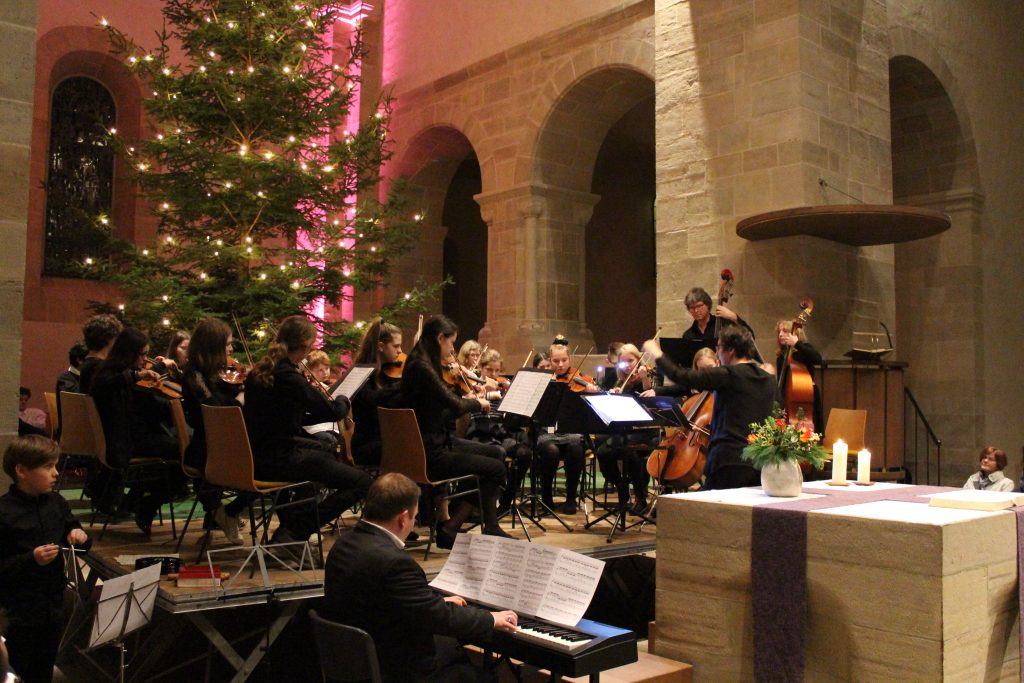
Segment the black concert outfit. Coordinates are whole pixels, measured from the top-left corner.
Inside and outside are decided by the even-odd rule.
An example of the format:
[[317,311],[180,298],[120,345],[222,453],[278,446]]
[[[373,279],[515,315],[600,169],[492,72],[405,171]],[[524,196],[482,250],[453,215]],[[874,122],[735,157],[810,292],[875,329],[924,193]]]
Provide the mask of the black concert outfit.
[[773,407],[776,387],[775,377],[751,362],[698,370],[682,369],[663,355],[657,363],[665,376],[686,389],[709,389],[715,391],[715,401],[710,430],[710,438],[705,469],[705,489],[720,489],[759,485],[759,471],[741,459],[741,452],[746,445],[751,423],[760,422],[770,415]]
[[[365,472],[336,460],[334,451],[321,441],[311,437],[302,430],[303,425],[339,420],[348,414],[349,402],[343,395],[332,400],[312,386],[300,372],[297,365],[286,357],[279,360],[271,371],[273,383],[268,388],[256,382],[256,376],[250,373],[245,382],[245,402],[243,410],[253,452],[256,478],[268,481],[313,481],[335,490],[318,504],[321,523],[329,523],[364,497],[372,481]],[[280,511],[281,525],[288,537],[304,540],[317,530],[317,516],[303,505]]]

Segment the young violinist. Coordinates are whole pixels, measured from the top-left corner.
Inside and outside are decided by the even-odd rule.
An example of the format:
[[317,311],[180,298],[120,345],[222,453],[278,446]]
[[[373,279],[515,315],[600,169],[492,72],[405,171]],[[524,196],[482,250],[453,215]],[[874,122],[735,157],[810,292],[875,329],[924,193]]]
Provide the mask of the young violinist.
[[[657,443],[658,430],[637,430],[625,436],[614,435],[603,441],[596,451],[599,465],[605,479],[616,487],[620,505],[624,510],[629,504],[629,487],[631,482],[636,500],[631,510],[635,513],[643,513],[648,506],[648,487],[649,479],[646,467],[646,456],[640,457],[640,447]],[[640,364],[641,353],[634,344],[622,344],[615,364],[618,380],[613,392],[636,395],[653,388],[653,376],[644,365]]]
[[[584,452],[582,435],[573,433],[541,433],[537,439],[538,472],[541,483],[541,498],[544,505],[549,508],[565,514],[575,514],[577,510],[578,490],[584,463]],[[568,341],[560,336],[554,340],[547,353],[553,371],[555,380],[569,383],[576,379],[582,382],[585,392],[595,393],[600,390],[591,382],[575,376],[579,374],[574,371],[568,349]],[[566,497],[563,504],[556,508],[553,498],[553,485],[559,462],[564,462],[566,486]]]
[[[310,352],[303,361],[307,374],[308,381],[316,387],[316,383],[325,391],[329,390],[330,384],[331,365],[329,356],[324,351],[317,349]],[[339,422],[328,421],[304,426],[303,430],[312,437],[324,442],[333,449],[341,442],[340,427]]]
[[121,474],[117,471],[127,467],[133,457],[159,458],[168,462],[158,477],[149,478],[129,493],[128,500],[135,502],[135,523],[144,534],[149,535],[153,518],[161,505],[169,501],[172,493],[183,484],[184,478],[180,468],[175,462],[179,456],[177,439],[167,427],[170,422],[168,405],[165,398],[153,391],[139,388],[139,380],[159,380],[159,375],[145,368],[151,343],[144,333],[128,326],[117,335],[106,358],[95,371],[89,392],[94,398],[101,422],[106,443],[106,460],[111,469],[103,470],[100,496],[93,501],[101,512],[112,512],[121,491]]
[[[786,353],[791,349],[790,359],[804,364],[813,379],[815,367],[822,365],[823,359],[821,353],[807,341],[805,330],[803,326],[798,326],[795,333],[793,332],[794,320],[779,320],[776,325],[777,338],[776,361],[775,371],[777,376],[777,393],[776,400],[783,406],[787,405],[786,386],[787,388],[786,375],[789,369],[785,365]],[[815,430],[820,432],[824,430],[822,402],[819,388],[815,384],[813,395],[813,413],[810,417],[814,420]]]
[[705,471],[705,489],[724,489],[759,485],[759,471],[742,459],[741,452],[746,445],[750,424],[764,420],[771,414],[775,393],[775,378],[760,367],[752,357],[755,353],[752,336],[747,329],[738,325],[731,325],[723,329],[717,342],[717,353],[722,367],[697,370],[681,368],[664,356],[658,341],[648,340],[644,345],[644,351],[657,362],[658,367],[665,376],[686,389],[708,389],[716,392]]
[[381,454],[381,438],[377,407],[394,407],[399,394],[399,383],[402,375],[405,358],[402,348],[403,340],[401,328],[376,317],[367,328],[354,359],[355,364],[371,364],[375,366],[370,378],[352,398],[352,415],[356,425],[352,440],[353,460],[361,466],[376,466],[380,464]]
[[[184,456],[186,463],[200,471],[204,471],[207,457],[205,431],[202,419],[201,406],[241,406],[243,385],[239,380],[230,381],[226,374],[229,354],[234,350],[231,328],[221,320],[210,318],[199,322],[190,338],[189,356],[182,370],[182,405],[186,420],[194,432]],[[205,512],[204,529],[218,527],[233,544],[240,545],[244,542],[239,531],[239,518],[247,504],[247,497],[239,496],[228,505],[221,505],[221,490],[205,485],[198,496]]]
[[190,333],[185,330],[176,330],[170,339],[164,358],[173,362],[173,364],[167,364],[170,376],[172,380],[180,382],[181,376],[181,372],[188,360],[188,353],[191,337]]
[[[453,437],[447,427],[447,415],[457,417],[476,410],[489,413],[491,406],[485,398],[461,398],[444,382],[442,365],[453,357],[458,328],[451,320],[441,314],[428,319],[418,341],[407,357],[401,381],[401,403],[415,411],[427,456],[427,473],[431,479],[443,479],[472,474],[479,476],[483,509],[481,513],[484,535],[507,536],[497,523],[497,497],[505,479],[505,469],[500,448]],[[437,542],[440,547],[452,547],[457,533],[470,514],[472,505],[463,500],[447,520],[437,524]]]
[[[334,491],[319,503],[319,518],[322,523],[330,522],[364,497],[371,483],[371,477],[363,471],[338,461],[331,447],[311,437],[302,430],[303,425],[343,419],[349,412],[349,402],[343,395],[332,400],[325,391],[313,387],[300,370],[299,364],[312,349],[316,339],[316,327],[307,317],[295,315],[284,319],[266,354],[246,376],[243,410],[252,447],[257,479],[273,481],[314,481]],[[297,506],[280,511],[281,524],[271,540],[275,543],[304,541],[317,530],[316,516],[307,508]]]

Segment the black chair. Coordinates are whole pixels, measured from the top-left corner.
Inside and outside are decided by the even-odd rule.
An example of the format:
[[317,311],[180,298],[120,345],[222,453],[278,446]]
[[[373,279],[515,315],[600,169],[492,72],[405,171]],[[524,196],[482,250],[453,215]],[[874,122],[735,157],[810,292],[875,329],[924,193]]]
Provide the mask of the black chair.
[[374,683],[381,683],[381,677],[375,645],[371,636],[363,630],[325,619],[312,609],[309,613],[313,626],[323,681],[370,681]]

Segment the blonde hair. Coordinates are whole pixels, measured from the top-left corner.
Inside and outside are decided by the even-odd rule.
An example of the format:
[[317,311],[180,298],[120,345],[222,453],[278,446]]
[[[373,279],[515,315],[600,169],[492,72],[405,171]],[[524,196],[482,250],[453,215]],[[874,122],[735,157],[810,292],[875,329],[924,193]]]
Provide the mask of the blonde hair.
[[470,353],[482,351],[482,346],[475,340],[470,339],[464,342],[460,348],[457,355],[458,362],[463,365],[468,367],[467,361]]
[[500,363],[502,362],[502,355],[495,349],[490,348],[483,352],[478,363],[479,367],[484,367],[492,362],[496,361]]
[[326,365],[329,369],[331,366],[330,358],[326,352],[318,349],[312,351],[306,356],[305,361],[307,367],[312,368],[318,365]]
[[708,347],[705,347],[698,350],[693,357],[692,366],[693,369],[698,369],[698,361],[705,357],[710,357],[714,360],[716,365],[718,365],[719,361],[715,350]]
[[[779,331],[785,331],[792,334],[792,330],[794,321],[787,319],[782,320],[778,320],[775,327],[776,333],[776,356],[783,356],[786,352],[777,341]],[[795,334],[800,342],[806,342],[807,340],[804,329],[801,325],[796,331]]]
[[621,358],[624,353],[628,353],[634,356],[639,363],[642,355],[638,348],[633,343],[625,343],[619,348],[616,365],[616,371],[620,380],[626,379],[630,372],[620,367],[619,363]]

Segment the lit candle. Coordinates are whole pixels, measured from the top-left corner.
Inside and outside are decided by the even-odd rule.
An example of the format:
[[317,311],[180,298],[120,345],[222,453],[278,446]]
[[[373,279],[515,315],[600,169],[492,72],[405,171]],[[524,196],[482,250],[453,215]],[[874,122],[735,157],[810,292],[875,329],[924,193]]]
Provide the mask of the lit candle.
[[857,481],[860,483],[870,483],[871,461],[871,454],[867,449],[863,449],[858,452],[857,465]]
[[842,439],[838,439],[834,442],[832,450],[833,456],[832,463],[833,483],[840,485],[847,485],[848,446]]

